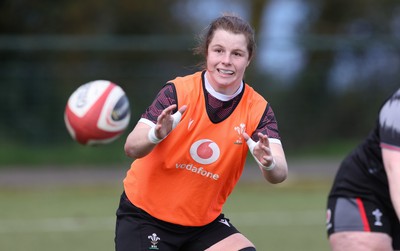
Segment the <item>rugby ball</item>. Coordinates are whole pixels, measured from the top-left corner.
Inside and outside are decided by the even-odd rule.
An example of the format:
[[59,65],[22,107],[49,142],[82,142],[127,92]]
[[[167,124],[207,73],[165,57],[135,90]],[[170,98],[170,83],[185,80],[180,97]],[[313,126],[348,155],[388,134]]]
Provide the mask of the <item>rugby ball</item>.
[[96,80],[82,85],[74,91],[69,98],[65,109],[64,118],[67,130],[74,140],[83,145],[93,145],[106,144],[112,142],[120,136],[128,126],[130,119],[130,107],[128,98],[122,88],[114,83],[106,80]]

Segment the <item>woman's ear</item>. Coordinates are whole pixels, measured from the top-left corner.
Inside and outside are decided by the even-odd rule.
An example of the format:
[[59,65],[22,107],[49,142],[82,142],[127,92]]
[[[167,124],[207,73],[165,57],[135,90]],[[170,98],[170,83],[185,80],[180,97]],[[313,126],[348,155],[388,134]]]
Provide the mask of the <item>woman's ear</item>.
[[250,65],[251,59],[249,59],[246,66],[247,67]]

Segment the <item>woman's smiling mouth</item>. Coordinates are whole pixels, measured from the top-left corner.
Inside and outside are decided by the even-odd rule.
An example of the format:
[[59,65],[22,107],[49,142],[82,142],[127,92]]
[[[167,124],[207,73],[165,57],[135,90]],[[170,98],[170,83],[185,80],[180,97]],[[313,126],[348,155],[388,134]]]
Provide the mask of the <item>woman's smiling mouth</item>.
[[221,69],[217,69],[219,73],[230,75],[233,75],[234,73],[234,71]]

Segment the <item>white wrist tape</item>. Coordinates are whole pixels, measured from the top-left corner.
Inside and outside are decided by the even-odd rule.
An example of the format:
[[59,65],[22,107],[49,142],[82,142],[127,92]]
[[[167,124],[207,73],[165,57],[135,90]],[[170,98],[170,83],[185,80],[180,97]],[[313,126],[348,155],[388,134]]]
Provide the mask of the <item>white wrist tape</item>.
[[262,167],[265,171],[269,171],[274,169],[276,165],[275,159],[273,159],[271,164],[268,166],[266,166],[262,165]]
[[180,121],[182,116],[182,114],[178,111],[172,115],[173,119],[172,129],[174,129]]
[[152,127],[149,132],[148,134],[148,138],[150,141],[151,142],[155,144],[157,144],[163,140],[164,139],[159,139],[155,134],[155,127]]
[[[163,140],[165,138],[159,139],[155,134],[155,127],[152,127],[149,132],[148,134],[148,138],[152,143],[157,144]],[[172,129],[174,129],[180,121],[182,116],[182,114],[178,111],[172,115],[173,121],[172,125]]]
[[275,168],[276,164],[275,160],[273,158],[271,165],[267,166],[265,166],[255,157],[254,152],[254,148],[258,142],[253,141],[250,137],[246,142],[252,155],[256,161],[258,165],[262,167],[264,170],[269,171]]

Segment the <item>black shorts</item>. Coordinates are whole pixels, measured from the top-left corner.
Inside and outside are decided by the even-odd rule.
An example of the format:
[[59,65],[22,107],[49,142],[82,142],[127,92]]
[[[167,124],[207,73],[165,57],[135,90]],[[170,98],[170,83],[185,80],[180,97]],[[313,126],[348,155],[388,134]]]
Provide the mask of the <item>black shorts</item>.
[[326,224],[328,236],[333,233],[347,231],[379,232],[388,234],[392,239],[392,244],[394,249],[400,249],[400,224],[394,210],[389,210],[377,200],[370,199],[369,200],[358,198],[335,197],[331,196],[328,199]]
[[125,192],[121,196],[119,207],[116,213],[117,217],[115,235],[115,249],[118,251],[142,251],[146,250],[175,251],[191,251],[204,250],[227,237],[231,235],[240,232],[222,214],[212,222],[204,226],[198,227],[190,227],[173,224],[154,218],[143,210],[133,205],[127,198]]

